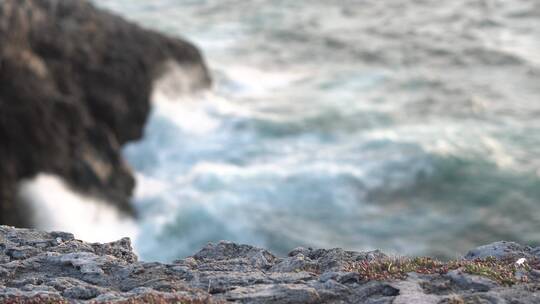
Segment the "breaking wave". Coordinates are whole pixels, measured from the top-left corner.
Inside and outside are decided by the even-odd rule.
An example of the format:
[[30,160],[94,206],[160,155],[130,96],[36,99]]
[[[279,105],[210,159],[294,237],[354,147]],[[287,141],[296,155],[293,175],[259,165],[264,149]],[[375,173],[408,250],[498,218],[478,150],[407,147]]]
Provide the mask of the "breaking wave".
[[[402,254],[428,254],[449,258],[477,244],[502,239],[539,243],[540,210],[537,206],[540,186],[540,124],[537,118],[540,108],[540,45],[538,41],[540,8],[536,1],[393,1],[313,1],[307,2],[210,0],[206,1],[171,1],[95,0],[100,4],[140,23],[173,35],[184,35],[202,48],[215,81],[213,90],[189,97],[157,87],[153,99],[155,104],[143,140],[128,146],[124,153],[137,172],[136,207],[141,214],[137,246],[144,259],[170,260],[191,253],[208,241],[224,239],[260,245],[282,254],[298,245],[358,249],[378,248]],[[172,74],[168,84],[182,83]]]

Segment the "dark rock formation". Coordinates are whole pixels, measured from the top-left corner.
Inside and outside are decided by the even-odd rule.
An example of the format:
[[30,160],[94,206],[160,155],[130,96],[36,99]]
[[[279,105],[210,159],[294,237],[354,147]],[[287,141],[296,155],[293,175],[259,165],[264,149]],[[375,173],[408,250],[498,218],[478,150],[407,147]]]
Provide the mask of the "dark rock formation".
[[[190,303],[391,303],[395,304],[410,303],[540,303],[540,272],[532,264],[515,271],[516,276],[525,273],[528,277],[526,282],[510,285],[503,285],[485,276],[470,274],[461,268],[443,273],[425,274],[410,272],[405,278],[386,280],[370,280],[350,265],[376,263],[389,257],[377,251],[369,252],[352,252],[339,249],[319,250],[300,248],[293,250],[288,257],[280,258],[263,249],[226,242],[208,245],[193,256],[167,264],[140,262],[132,251],[129,239],[107,244],[91,244],[77,240],[70,233],[54,232],[50,233],[0,226],[0,303],[19,303]],[[531,248],[522,245],[523,252],[516,251],[514,245],[509,242],[514,250],[499,258],[514,258],[525,256],[531,260],[539,258]]]
[[163,73],[169,62],[176,62],[190,72],[192,89],[209,85],[210,79],[198,49],[185,41],[169,38],[157,33],[143,29],[112,14],[95,8],[84,0],[0,0],[0,223],[22,226],[29,225],[28,216],[24,217],[21,205],[15,202],[15,188],[21,179],[30,178],[41,171],[59,175],[77,189],[113,202],[124,211],[132,212],[128,202],[134,186],[134,178],[119,152],[123,144],[141,137],[150,106],[149,101],[153,81]]
[[512,256],[518,258],[530,258],[533,256],[540,255],[540,247],[535,249],[513,242],[501,241],[490,244],[478,247],[469,251],[465,256],[466,259],[473,259],[490,257],[503,258],[507,256]]

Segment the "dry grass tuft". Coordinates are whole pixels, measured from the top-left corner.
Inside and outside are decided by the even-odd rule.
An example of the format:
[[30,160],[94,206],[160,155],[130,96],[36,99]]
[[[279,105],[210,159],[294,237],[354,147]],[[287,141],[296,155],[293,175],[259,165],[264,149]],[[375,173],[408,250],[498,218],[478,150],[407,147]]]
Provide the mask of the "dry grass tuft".
[[489,258],[473,260],[456,260],[444,262],[428,257],[417,257],[415,258],[389,258],[370,261],[364,261],[352,264],[348,271],[358,271],[365,280],[375,280],[380,281],[405,279],[408,273],[431,274],[445,274],[452,270],[459,270],[469,274],[482,276],[490,279],[502,285],[509,286],[519,283],[529,281],[526,275],[520,276],[516,276],[517,270],[527,273],[532,269],[540,269],[540,261],[536,260],[520,266],[515,264],[516,259],[501,259]]

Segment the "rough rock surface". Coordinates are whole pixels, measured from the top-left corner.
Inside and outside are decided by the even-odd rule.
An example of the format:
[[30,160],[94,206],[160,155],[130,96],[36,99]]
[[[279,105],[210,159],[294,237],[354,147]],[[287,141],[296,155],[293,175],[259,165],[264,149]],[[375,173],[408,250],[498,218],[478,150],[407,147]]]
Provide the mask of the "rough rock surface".
[[95,8],[85,0],[0,0],[0,160],[0,223],[26,227],[31,224],[20,209],[25,207],[15,201],[16,186],[21,179],[30,178],[40,172],[56,174],[62,177],[78,190],[101,197],[118,205],[123,211],[131,212],[128,202],[134,186],[132,173],[121,157],[120,149],[126,142],[140,138],[148,115],[153,81],[163,74],[172,61],[186,68],[189,84],[181,84],[189,89],[208,86],[210,81],[206,68],[198,50],[187,42],[142,29],[112,14]]
[[490,256],[498,258],[503,258],[509,256],[520,258],[529,258],[533,256],[540,255],[540,247],[536,248],[532,248],[513,242],[501,241],[490,244],[478,247],[469,251],[465,256],[466,259],[472,259],[489,257]]
[[[320,250],[297,248],[286,257],[280,258],[263,249],[226,242],[208,245],[193,256],[167,264],[140,262],[132,251],[129,238],[106,244],[91,244],[76,240],[72,234],[60,232],[45,233],[40,231],[0,226],[0,302],[13,303],[147,303],[329,303],[490,303],[540,303],[540,276],[534,277],[534,270],[530,270],[531,279],[526,283],[520,283],[511,287],[502,286],[487,278],[468,274],[457,270],[442,274],[430,275],[410,273],[406,279],[389,281],[368,281],[357,272],[351,271],[349,265],[361,261],[368,262],[387,257],[380,252],[352,252],[339,249]],[[533,256],[534,249],[524,247],[528,252],[512,252],[512,254]]]

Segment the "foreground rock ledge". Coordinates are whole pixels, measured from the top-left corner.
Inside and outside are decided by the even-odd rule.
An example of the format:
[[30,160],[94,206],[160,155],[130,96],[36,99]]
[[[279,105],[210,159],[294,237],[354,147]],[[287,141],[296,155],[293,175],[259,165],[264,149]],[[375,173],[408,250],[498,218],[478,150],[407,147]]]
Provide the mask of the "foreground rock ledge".
[[[518,267],[513,275],[528,278],[507,286],[484,276],[471,275],[459,269],[444,273],[428,274],[410,273],[400,279],[370,280],[362,272],[357,270],[354,265],[369,265],[390,258],[378,251],[366,252],[353,252],[340,249],[320,250],[297,248],[284,258],[280,258],[263,249],[226,242],[208,245],[193,256],[167,264],[138,261],[127,238],[108,244],[87,243],[76,239],[71,233],[41,231],[0,226],[0,303],[223,303],[227,302],[244,303],[434,303],[540,303],[540,272],[532,266]],[[540,250],[509,242],[500,242],[470,250],[463,260],[492,257],[493,261],[500,259],[524,259],[531,261],[539,259]]]

